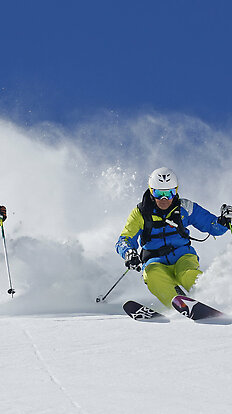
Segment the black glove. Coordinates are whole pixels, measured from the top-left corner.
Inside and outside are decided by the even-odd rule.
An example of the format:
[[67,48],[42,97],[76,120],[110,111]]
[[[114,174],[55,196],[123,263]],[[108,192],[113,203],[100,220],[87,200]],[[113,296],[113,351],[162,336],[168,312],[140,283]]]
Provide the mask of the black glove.
[[141,271],[141,260],[139,255],[136,250],[137,249],[130,249],[126,252],[125,257],[125,266],[129,268],[130,269],[135,270],[139,272]]
[[232,206],[224,204],[221,207],[221,215],[218,219],[218,223],[228,228],[230,228],[232,216]]
[[0,206],[0,216],[2,216],[2,220],[5,221],[7,217],[7,213],[6,208],[5,206]]

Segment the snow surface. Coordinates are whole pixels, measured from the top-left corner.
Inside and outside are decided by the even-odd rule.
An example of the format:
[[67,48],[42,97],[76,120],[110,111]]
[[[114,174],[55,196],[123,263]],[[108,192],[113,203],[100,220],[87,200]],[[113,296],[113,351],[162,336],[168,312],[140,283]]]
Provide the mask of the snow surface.
[[[112,112],[97,114],[91,119],[82,120],[71,132],[49,123],[30,128],[15,125],[5,120],[0,120],[0,146],[5,150],[0,165],[1,189],[1,204],[8,206],[8,217],[5,227],[12,279],[16,293],[13,299],[7,294],[8,284],[3,252],[0,241],[0,322],[1,331],[0,352],[0,412],[5,414],[142,413],[201,413],[232,413],[231,381],[232,325],[205,325],[186,320],[174,312],[169,313],[150,293],[137,272],[129,272],[108,297],[108,303],[96,304],[95,299],[99,294],[105,294],[125,270],[122,260],[114,251],[114,245],[130,211],[138,202],[147,186],[147,177],[152,170],[165,164],[174,169],[180,178],[179,195],[194,200],[219,216],[221,203],[232,203],[231,173],[231,157],[232,151],[231,130],[217,130],[197,119],[179,115],[142,114],[126,118]],[[194,243],[200,256],[201,267],[204,273],[191,293],[195,297],[223,311],[232,317],[232,244],[231,233],[201,244]],[[135,322],[122,313],[122,304],[129,299],[137,300],[169,315],[172,322],[160,324]],[[193,236],[205,236],[198,232],[191,229]]]
[[160,413],[164,414],[221,413],[230,414],[232,409],[231,381],[232,361],[232,326],[198,325],[192,321],[176,318],[169,323],[144,323],[134,321],[127,316],[117,315],[66,315],[64,316],[23,317],[1,318],[0,323],[1,331],[0,354],[1,375],[0,380],[0,412],[8,414],[93,414]]

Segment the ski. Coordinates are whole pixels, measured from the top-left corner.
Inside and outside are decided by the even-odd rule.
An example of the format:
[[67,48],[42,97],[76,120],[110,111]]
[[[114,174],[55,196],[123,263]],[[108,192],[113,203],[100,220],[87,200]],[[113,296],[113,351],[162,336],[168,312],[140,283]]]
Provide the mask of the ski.
[[226,315],[222,312],[203,303],[191,298],[182,295],[178,295],[173,298],[172,302],[172,306],[180,313],[188,318],[193,320],[197,322],[207,323],[228,324],[232,323],[231,319]]
[[171,321],[167,318],[167,317],[161,314],[146,306],[131,300],[124,303],[123,308],[126,313],[133,319],[137,321],[148,322],[162,322],[166,323]]
[[[232,324],[232,318],[222,312],[203,303],[189,297],[181,295],[177,295],[177,296],[173,298],[172,303],[173,308],[183,315],[197,323],[225,325]],[[170,322],[170,319],[164,315],[144,305],[131,300],[124,303],[123,308],[126,313],[133,319],[137,321],[146,322],[160,322],[164,323]]]

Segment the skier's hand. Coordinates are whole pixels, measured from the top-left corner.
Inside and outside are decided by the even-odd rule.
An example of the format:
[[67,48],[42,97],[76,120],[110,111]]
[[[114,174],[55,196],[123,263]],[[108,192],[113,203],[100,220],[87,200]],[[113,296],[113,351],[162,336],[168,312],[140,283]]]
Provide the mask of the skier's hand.
[[232,206],[224,204],[221,207],[221,215],[218,219],[218,223],[226,227],[230,228],[231,221],[232,217]]
[[7,213],[6,208],[5,206],[0,206],[0,216],[2,216],[2,221],[5,221],[7,217]]
[[130,249],[126,252],[125,257],[125,266],[129,268],[130,269],[135,270],[139,272],[141,271],[141,260],[139,255],[136,250],[137,249]]

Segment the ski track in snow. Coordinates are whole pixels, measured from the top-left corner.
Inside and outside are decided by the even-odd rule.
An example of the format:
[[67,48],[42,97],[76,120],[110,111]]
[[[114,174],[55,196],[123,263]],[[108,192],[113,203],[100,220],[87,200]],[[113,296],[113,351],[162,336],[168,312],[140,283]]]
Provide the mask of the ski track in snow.
[[156,413],[167,414],[230,414],[232,410],[231,382],[232,376],[232,325],[200,325],[185,319],[180,315],[175,315],[169,324],[136,322],[123,315],[86,315],[58,316],[0,318],[0,329],[2,336],[0,343],[0,412],[6,414],[137,414],[145,413],[150,414]]
[[23,330],[30,343],[33,348],[35,355],[45,372],[47,373],[51,380],[58,388],[70,402],[72,406],[77,410],[74,411],[80,414],[89,414],[85,411],[84,411],[78,403],[72,400],[65,388],[64,388],[60,382],[53,374],[50,369],[48,364],[45,361],[42,355],[37,346],[34,342],[32,337],[28,330],[23,328]]

